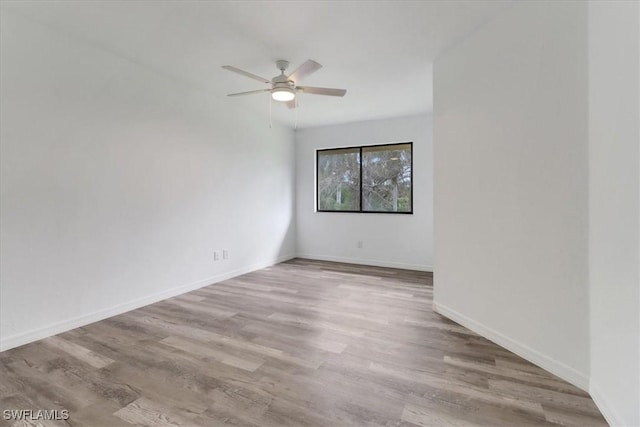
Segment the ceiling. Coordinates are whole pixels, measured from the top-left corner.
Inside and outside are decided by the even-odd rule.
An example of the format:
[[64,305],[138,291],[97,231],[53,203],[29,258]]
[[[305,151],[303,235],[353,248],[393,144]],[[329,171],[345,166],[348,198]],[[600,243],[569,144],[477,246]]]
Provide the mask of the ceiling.
[[[239,104],[250,114],[265,116],[268,112],[268,94],[229,98],[225,94],[265,88],[261,83],[222,69],[221,65],[232,65],[268,78],[279,74],[274,60],[285,59],[291,62],[290,71],[309,58],[324,65],[322,69],[300,82],[304,85],[343,88],[347,89],[346,97],[340,98],[303,94],[299,96],[298,128],[423,113],[432,111],[432,63],[438,55],[498,13],[509,1],[228,1],[104,1],[54,1],[3,2],[3,7],[136,62],[141,65],[186,81],[227,103]],[[295,112],[274,101],[273,119],[293,128],[295,121]]]

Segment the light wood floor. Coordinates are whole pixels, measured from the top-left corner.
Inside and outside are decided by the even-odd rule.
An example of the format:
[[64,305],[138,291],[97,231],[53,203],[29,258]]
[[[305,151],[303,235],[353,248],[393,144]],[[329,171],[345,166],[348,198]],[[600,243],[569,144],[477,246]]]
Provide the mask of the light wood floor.
[[68,409],[69,421],[41,425],[102,426],[349,426],[532,426],[555,425],[600,426],[606,423],[586,393],[432,311],[432,274],[297,259],[217,284],[0,354],[0,425],[13,425],[2,418],[3,409]]

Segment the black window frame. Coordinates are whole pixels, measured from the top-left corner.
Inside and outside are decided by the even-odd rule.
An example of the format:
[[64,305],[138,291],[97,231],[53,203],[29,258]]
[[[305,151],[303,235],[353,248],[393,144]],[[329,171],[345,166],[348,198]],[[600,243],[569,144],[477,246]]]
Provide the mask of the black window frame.
[[[414,188],[413,159],[413,141],[379,144],[364,145],[358,146],[350,146],[322,149],[316,149],[316,180],[315,186],[316,198],[316,212],[327,213],[353,213],[376,214],[407,214],[411,215],[414,213],[413,209],[414,205],[413,201],[414,195],[413,186]],[[410,211],[372,211],[363,209],[363,185],[362,181],[363,175],[363,169],[362,165],[363,159],[363,148],[382,147],[396,146],[397,145],[410,145],[411,163]],[[320,209],[319,176],[319,158],[321,153],[342,150],[352,150],[357,149],[359,153],[359,188],[360,210],[332,210]]]

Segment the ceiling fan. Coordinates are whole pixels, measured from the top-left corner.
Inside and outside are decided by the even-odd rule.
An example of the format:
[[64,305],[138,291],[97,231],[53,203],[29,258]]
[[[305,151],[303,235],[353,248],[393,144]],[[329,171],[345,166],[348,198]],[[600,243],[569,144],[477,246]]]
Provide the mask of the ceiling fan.
[[222,66],[222,68],[270,85],[271,88],[230,94],[227,96],[238,96],[259,93],[270,92],[273,100],[287,102],[288,108],[296,108],[295,97],[298,92],[318,95],[337,96],[341,97],[346,94],[346,90],[342,89],[300,86],[297,85],[300,80],[322,68],[322,65],[312,60],[307,60],[289,75],[285,75],[285,70],[289,67],[289,62],[285,60],[279,60],[275,63],[281,74],[270,80],[229,65]]

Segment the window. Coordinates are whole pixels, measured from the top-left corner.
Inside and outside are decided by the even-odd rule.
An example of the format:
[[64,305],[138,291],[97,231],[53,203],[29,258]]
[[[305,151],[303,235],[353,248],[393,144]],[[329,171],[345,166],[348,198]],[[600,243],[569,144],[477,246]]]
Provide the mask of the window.
[[361,210],[360,196],[361,188],[360,184],[361,180],[360,162],[361,156],[360,148],[347,148],[317,151],[317,186],[318,210],[327,211],[338,211],[357,212]]
[[322,212],[406,213],[412,213],[412,142],[405,143],[318,150],[316,154],[317,177],[316,181],[317,211]]

